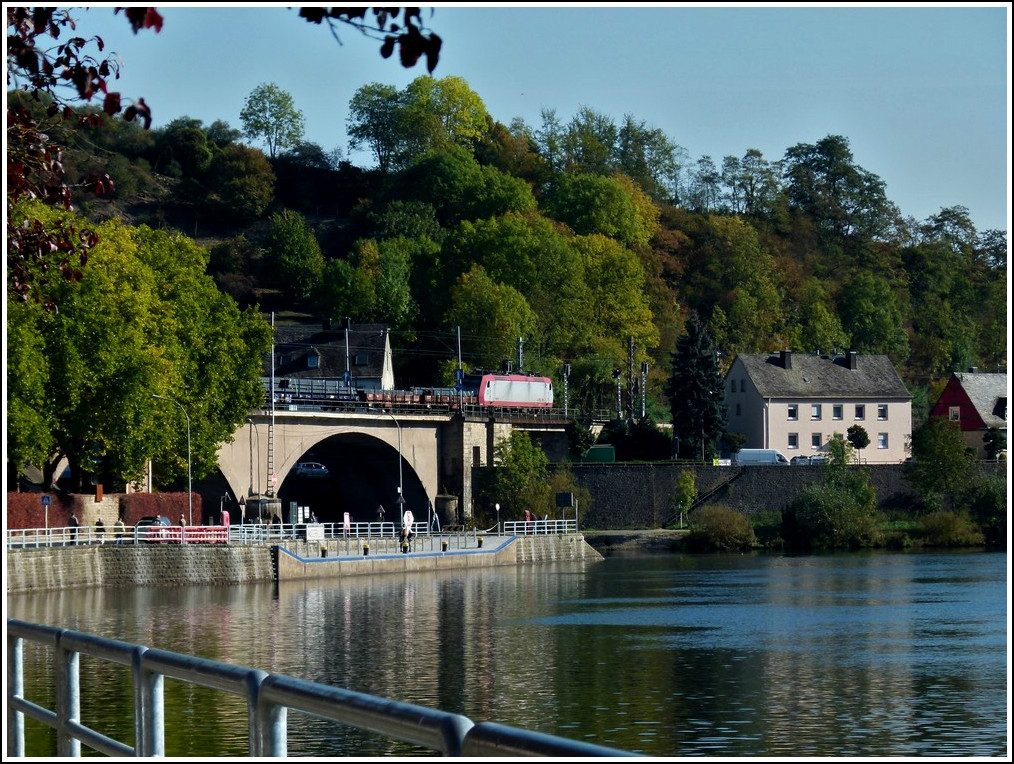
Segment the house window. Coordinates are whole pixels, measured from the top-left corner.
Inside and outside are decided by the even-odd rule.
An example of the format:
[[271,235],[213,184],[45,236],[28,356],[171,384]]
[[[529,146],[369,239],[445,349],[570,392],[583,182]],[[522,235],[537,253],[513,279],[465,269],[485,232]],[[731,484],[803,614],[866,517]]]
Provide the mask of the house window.
[[472,461],[472,467],[481,467],[481,448],[478,446],[473,446]]
[[313,368],[318,368],[319,364],[319,357],[316,353],[312,353],[307,356],[307,367],[312,369]]
[[858,403],[855,407],[855,419],[860,421],[865,419],[865,406]]
[[737,389],[736,380],[732,380],[731,383],[731,391],[732,393],[736,393]]
[[787,448],[790,450],[797,450],[799,447],[799,442],[798,433],[789,433],[787,439]]
[[816,432],[811,434],[811,447],[815,450],[819,450],[822,444],[822,433]]
[[822,416],[822,404],[811,404],[811,420],[820,420]]
[[737,403],[735,407],[735,413],[736,417],[741,416],[741,404]]
[[951,421],[960,422],[960,407],[956,406],[950,406],[948,412],[950,422]]
[[355,366],[364,366],[369,365],[369,353],[355,353],[353,362]]
[[798,406],[795,404],[789,404],[787,408],[788,415],[787,417],[789,421],[794,421],[798,420]]
[[832,416],[834,420],[839,420],[839,421],[843,419],[843,407],[840,403],[833,406],[832,412]]
[[888,433],[878,433],[877,440],[877,445],[878,449],[888,449]]
[[886,421],[888,418],[888,408],[887,404],[879,404],[877,410],[877,417],[879,421]]

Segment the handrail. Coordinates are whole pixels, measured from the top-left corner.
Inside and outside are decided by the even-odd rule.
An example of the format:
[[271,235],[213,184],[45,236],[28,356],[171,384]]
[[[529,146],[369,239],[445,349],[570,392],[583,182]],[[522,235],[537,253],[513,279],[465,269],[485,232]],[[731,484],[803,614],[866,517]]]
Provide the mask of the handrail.
[[[511,755],[581,757],[625,757],[639,754],[487,722],[477,724],[465,716],[356,692],[315,682],[59,628],[7,618],[7,755],[25,757],[25,715],[57,731],[58,757],[80,757],[82,744],[110,756],[165,757],[164,678],[169,677],[189,684],[238,695],[247,701],[249,755],[257,757],[287,757],[287,710],[292,709],[433,750],[445,756],[476,756]],[[81,724],[79,655],[132,667],[133,683],[133,718],[136,749]],[[26,640],[52,648],[56,710],[46,708],[24,698],[23,649]]]
[[[377,538],[397,538],[400,530],[394,522],[355,522],[346,527],[341,523],[234,524],[227,526],[166,526],[160,525],[128,526],[115,532],[97,533],[94,526],[9,529],[5,532],[7,549],[28,549],[48,547],[92,546],[117,546],[145,544],[267,544],[290,540],[369,540]],[[503,521],[502,528],[504,535],[559,535],[576,533],[578,529],[576,520]],[[481,531],[453,526],[434,528],[424,521],[413,524],[413,534],[420,538],[445,539],[496,532],[497,528]],[[321,535],[311,535],[314,530]]]

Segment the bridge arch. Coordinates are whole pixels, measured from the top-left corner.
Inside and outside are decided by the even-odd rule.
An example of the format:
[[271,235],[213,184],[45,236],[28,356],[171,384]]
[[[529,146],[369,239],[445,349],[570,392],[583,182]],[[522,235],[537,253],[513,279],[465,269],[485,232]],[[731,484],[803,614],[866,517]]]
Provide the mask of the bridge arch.
[[[308,507],[323,522],[341,522],[344,512],[349,512],[353,522],[375,521],[377,505],[384,505],[387,522],[397,521],[400,514],[397,502],[400,475],[405,504],[420,521],[427,517],[437,487],[437,451],[438,427],[432,422],[414,422],[373,417],[338,418],[333,415],[311,415],[287,412],[285,416],[253,415],[236,433],[231,443],[223,444],[219,451],[219,468],[236,498],[267,493],[271,488],[282,503],[283,513],[287,513],[291,502]],[[291,469],[301,461],[321,462],[329,469],[325,478],[297,477]]]

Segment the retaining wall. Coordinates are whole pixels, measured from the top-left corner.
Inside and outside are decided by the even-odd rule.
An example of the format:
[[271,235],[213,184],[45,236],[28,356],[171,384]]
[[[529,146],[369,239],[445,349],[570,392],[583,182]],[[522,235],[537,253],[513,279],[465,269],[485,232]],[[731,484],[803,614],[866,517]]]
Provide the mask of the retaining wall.
[[[668,463],[619,463],[593,465],[573,464],[570,468],[578,484],[590,492],[591,506],[581,512],[581,528],[610,529],[656,528],[665,526],[675,514],[670,497],[675,494],[679,475],[688,471],[693,473],[699,497],[715,491],[705,503],[720,503],[748,515],[767,511],[780,512],[806,487],[821,481],[823,468],[819,466],[773,466],[717,467]],[[916,495],[905,475],[905,465],[865,465],[856,468],[868,471],[881,510],[886,512],[918,506]],[[983,464],[980,469],[985,473],[1006,476],[1005,465]]]
[[[224,585],[276,580],[272,546],[137,546],[93,545],[7,551],[7,593],[14,593],[89,587]],[[370,556],[346,557],[345,541],[333,539],[326,543],[298,541],[287,542],[277,553],[280,579],[337,578],[341,576],[442,569],[484,567],[561,560],[602,559],[602,555],[578,535],[507,538],[498,547],[418,554],[396,554],[396,544],[385,545],[375,538],[371,540]],[[328,557],[320,557],[322,545],[326,547]]]

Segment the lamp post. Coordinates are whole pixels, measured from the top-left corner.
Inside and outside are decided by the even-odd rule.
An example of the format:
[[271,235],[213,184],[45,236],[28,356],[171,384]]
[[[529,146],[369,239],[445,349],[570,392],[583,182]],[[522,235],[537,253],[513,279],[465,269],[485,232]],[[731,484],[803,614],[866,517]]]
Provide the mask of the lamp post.
[[391,417],[395,424],[398,430],[398,491],[398,497],[397,502],[399,506],[399,528],[404,515],[404,499],[402,493],[403,488],[402,465],[402,433],[400,424],[391,412],[385,410],[381,412]]
[[174,399],[155,394],[151,396],[156,399],[170,401],[179,407],[183,413],[185,417],[187,425],[187,446],[188,478],[188,524],[193,526],[192,507],[192,472],[191,449],[190,422],[189,416],[184,406]]

